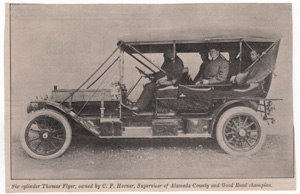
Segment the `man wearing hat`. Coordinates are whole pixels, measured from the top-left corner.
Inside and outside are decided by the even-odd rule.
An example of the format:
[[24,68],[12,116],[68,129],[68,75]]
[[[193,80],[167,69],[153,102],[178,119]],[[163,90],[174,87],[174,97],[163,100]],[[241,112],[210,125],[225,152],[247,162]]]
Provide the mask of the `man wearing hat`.
[[146,109],[152,100],[154,96],[154,94],[157,88],[160,88],[176,84],[181,76],[184,67],[183,62],[176,54],[173,49],[167,49],[167,50],[164,54],[164,62],[160,68],[166,72],[166,75],[165,73],[161,71],[156,73],[150,76],[154,76],[154,80],[149,83],[145,85],[144,89],[138,100],[135,107],[131,107],[131,110],[137,111],[142,111]]
[[196,85],[203,84],[213,84],[222,83],[226,82],[227,79],[229,74],[229,63],[224,59],[220,56],[220,50],[216,45],[215,47],[211,47],[210,51],[209,49],[210,58],[211,56],[211,61],[210,61],[205,69],[204,73],[202,74],[198,80],[195,80],[196,84]]

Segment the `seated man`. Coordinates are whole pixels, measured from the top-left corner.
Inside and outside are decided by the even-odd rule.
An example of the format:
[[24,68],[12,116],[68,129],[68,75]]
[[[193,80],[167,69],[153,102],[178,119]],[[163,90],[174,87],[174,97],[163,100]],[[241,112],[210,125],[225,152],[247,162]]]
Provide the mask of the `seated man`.
[[194,81],[195,84],[199,79],[201,75],[203,75],[204,72],[207,66],[210,61],[208,56],[208,52],[206,51],[201,51],[203,52],[199,52],[202,62],[202,64],[200,66],[198,74],[196,75],[193,81]]
[[183,71],[182,72],[181,78],[179,79],[178,84],[183,85],[193,85],[194,83],[190,75],[189,74],[189,69],[188,67],[184,67]]
[[198,80],[194,80],[196,81],[196,85],[203,84],[214,84],[227,82],[226,81],[229,74],[229,63],[224,59],[220,56],[220,52],[219,48],[215,47],[212,47],[209,51],[209,53],[212,59],[208,64],[203,74],[202,74]]
[[[237,75],[233,76],[230,78],[230,82],[235,83],[233,84],[241,85],[245,84],[244,81],[247,76],[248,76],[249,72],[247,71],[244,73],[238,73]],[[251,52],[250,50],[250,55],[251,63],[252,63],[258,59],[260,55],[259,54],[257,51],[253,50]],[[251,83],[249,88],[248,89],[248,90],[258,86],[260,84],[258,83]]]
[[140,111],[145,110],[152,100],[156,89],[172,85],[176,83],[179,79],[182,73],[184,67],[183,62],[174,52],[173,49],[168,49],[164,54],[164,62],[161,67],[161,69],[165,71],[166,75],[165,74],[165,73],[161,71],[154,74],[154,80],[149,83],[145,85],[144,89],[138,100],[136,104],[136,107],[132,107],[132,110],[136,111]]

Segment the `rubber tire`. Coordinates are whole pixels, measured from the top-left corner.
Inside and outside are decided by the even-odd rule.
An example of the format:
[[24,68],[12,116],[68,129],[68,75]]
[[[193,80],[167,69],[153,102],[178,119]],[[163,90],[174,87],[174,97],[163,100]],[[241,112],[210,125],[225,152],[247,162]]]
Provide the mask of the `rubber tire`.
[[[45,110],[39,110],[33,113],[31,113],[25,122],[21,130],[20,139],[22,146],[27,153],[32,157],[36,159],[43,159],[41,160],[48,159],[53,159],[58,157],[64,153],[68,148],[71,142],[72,136],[72,130],[70,125],[67,119],[60,113],[56,111],[48,109],[43,109]],[[54,118],[62,123],[65,129],[66,137],[64,144],[61,149],[54,153],[50,155],[45,156],[34,153],[27,145],[25,137],[26,129],[29,123],[30,123],[34,118],[45,115],[43,116],[49,116],[53,118]]]
[[[248,156],[253,155],[260,151],[264,144],[266,139],[266,131],[265,124],[262,119],[260,115],[259,116],[257,112],[250,108],[241,106],[237,106],[229,109],[222,114],[218,121],[216,128],[216,135],[217,141],[220,147],[227,153],[234,156]],[[259,141],[255,147],[248,151],[244,152],[239,152],[232,149],[226,144],[223,138],[223,127],[226,123],[228,119],[234,115],[238,114],[236,113],[248,114],[252,116],[257,122],[260,128],[261,133]]]

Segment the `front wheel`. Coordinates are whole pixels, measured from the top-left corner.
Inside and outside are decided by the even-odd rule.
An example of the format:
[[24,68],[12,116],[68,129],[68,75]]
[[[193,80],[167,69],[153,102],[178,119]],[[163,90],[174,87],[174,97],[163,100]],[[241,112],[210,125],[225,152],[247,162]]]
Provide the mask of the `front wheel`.
[[231,155],[240,156],[247,156],[252,155],[256,153],[261,149],[265,142],[266,138],[266,129],[262,126],[265,126],[260,116],[252,109],[247,107],[243,107],[234,107],[224,112],[219,119],[216,130],[216,137],[219,144],[222,149],[227,153]]
[[72,131],[69,123],[67,119],[61,114],[53,110],[45,109],[47,110],[39,110],[31,114],[27,120],[22,128],[21,133],[20,140],[25,151],[32,157],[38,159],[52,159],[57,157],[63,154],[70,145],[72,135]]

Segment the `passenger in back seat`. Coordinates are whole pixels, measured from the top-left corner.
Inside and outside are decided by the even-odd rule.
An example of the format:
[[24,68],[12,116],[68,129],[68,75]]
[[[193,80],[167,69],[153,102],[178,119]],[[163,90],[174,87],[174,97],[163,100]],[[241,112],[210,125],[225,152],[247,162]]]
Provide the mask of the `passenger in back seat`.
[[[260,55],[259,54],[256,50],[252,50],[251,52],[250,50],[250,58],[252,63],[258,59]],[[232,83],[240,85],[239,80],[239,76],[244,73],[238,73],[238,74],[233,76],[230,78],[230,82],[232,82]]]
[[208,64],[204,72],[197,81],[196,79],[196,85],[203,84],[219,84],[224,83],[227,81],[229,73],[229,63],[224,59],[220,56],[220,49],[218,46],[214,46],[210,48],[209,53],[212,59]]
[[207,66],[210,61],[208,55],[208,51],[201,51],[203,52],[199,52],[200,56],[201,56],[202,64],[200,66],[198,74],[196,75],[193,81],[194,81],[195,84],[199,79],[201,75],[203,75],[205,70]]

